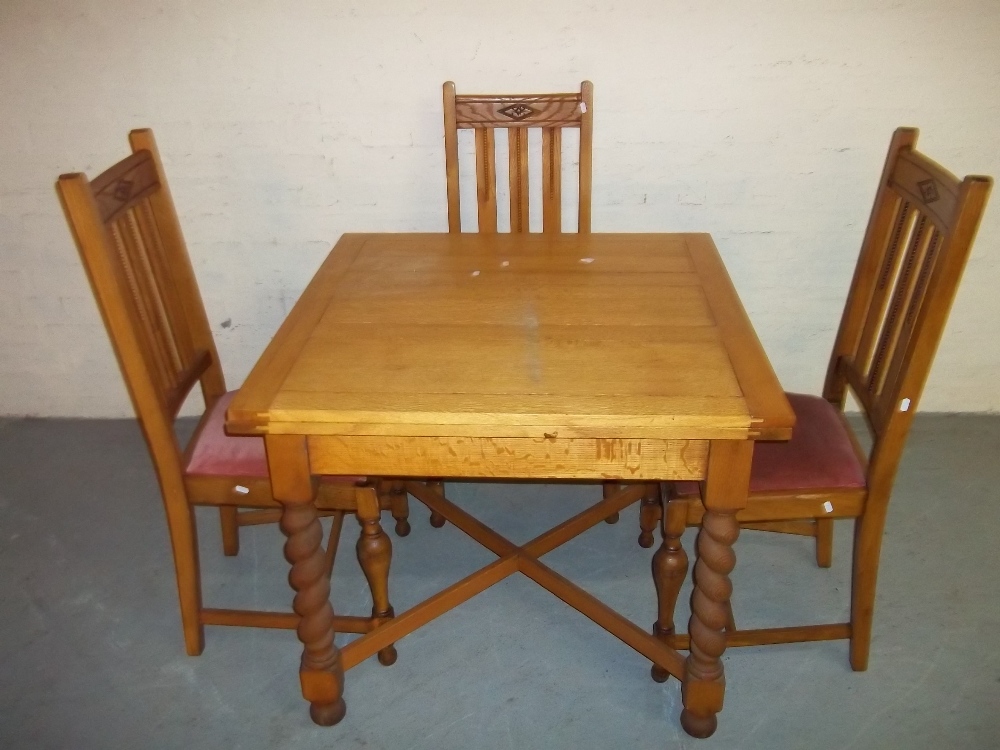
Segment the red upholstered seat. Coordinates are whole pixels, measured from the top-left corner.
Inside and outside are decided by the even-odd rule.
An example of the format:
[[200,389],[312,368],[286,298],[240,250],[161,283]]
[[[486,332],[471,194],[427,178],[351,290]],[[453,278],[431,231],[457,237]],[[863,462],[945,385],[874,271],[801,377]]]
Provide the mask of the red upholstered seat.
[[[232,391],[225,394],[203,418],[203,424],[195,439],[185,471],[186,475],[234,476],[266,478],[268,473],[264,439],[258,436],[229,436],[224,432],[225,412],[236,392]],[[353,483],[363,481],[364,477],[344,476],[323,476],[321,481]]]
[[[759,442],[755,444],[749,492],[788,491],[843,488],[861,488],[865,486],[865,471],[855,452],[848,432],[837,409],[821,397],[788,393],[787,397],[796,415],[796,422],[791,440],[784,442]],[[675,486],[678,495],[687,496],[698,494],[698,484],[693,482],[678,482]]]

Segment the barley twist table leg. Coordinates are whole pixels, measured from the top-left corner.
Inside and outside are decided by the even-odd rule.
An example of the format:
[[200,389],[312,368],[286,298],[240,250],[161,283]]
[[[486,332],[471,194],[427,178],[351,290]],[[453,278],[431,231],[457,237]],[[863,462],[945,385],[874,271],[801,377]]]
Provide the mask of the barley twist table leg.
[[330,584],[325,568],[325,557],[321,548],[323,533],[315,508],[311,503],[296,505],[286,503],[280,527],[287,538],[284,550],[286,559],[293,565],[288,579],[295,593],[292,609],[302,618],[296,631],[304,647],[300,670],[300,674],[303,696],[310,701],[310,715],[315,723],[325,726],[336,724],[345,716],[346,706],[342,696],[344,679],[340,653],[334,642],[333,620],[334,612],[329,600]]
[[721,710],[724,695],[725,679],[721,657],[726,647],[725,629],[729,618],[729,602],[732,590],[729,574],[735,566],[736,558],[732,547],[739,534],[739,526],[734,513],[706,511],[697,543],[698,557],[694,572],[695,586],[691,606],[692,612],[689,624],[690,642],[690,654],[687,660],[683,692],[684,709],[681,715],[682,726],[692,736],[702,738],[713,734],[717,725],[716,713]]

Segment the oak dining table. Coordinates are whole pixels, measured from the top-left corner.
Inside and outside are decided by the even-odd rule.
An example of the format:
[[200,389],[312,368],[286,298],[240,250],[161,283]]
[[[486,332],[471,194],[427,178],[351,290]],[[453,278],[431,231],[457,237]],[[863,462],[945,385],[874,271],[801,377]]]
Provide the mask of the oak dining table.
[[[513,573],[524,574],[625,642],[682,684],[682,727],[695,737],[714,733],[725,690],[723,663],[739,509],[745,506],[754,441],[789,439],[795,417],[709,233],[585,234],[358,233],[342,235],[261,357],[227,411],[227,432],[264,436],[274,496],[280,502],[299,637],[304,646],[299,682],[314,722],[330,725],[344,717],[344,671]],[[494,562],[338,649],[320,529],[314,498],[318,475],[388,478],[498,556]],[[696,547],[689,655],[678,653],[671,632],[652,633],[625,618],[544,564],[540,557],[646,495],[650,486],[673,480],[700,480],[706,509]],[[446,499],[438,479],[616,482],[619,491],[524,545],[509,541]]]

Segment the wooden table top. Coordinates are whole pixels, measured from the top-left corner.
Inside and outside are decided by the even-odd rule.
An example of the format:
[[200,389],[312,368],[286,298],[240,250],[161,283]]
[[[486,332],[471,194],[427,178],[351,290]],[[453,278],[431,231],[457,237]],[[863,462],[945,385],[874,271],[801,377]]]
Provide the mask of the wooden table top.
[[227,412],[227,429],[234,434],[270,434],[600,438],[788,439],[795,420],[792,410],[747,317],[709,234],[347,234],[338,242],[262,356]]

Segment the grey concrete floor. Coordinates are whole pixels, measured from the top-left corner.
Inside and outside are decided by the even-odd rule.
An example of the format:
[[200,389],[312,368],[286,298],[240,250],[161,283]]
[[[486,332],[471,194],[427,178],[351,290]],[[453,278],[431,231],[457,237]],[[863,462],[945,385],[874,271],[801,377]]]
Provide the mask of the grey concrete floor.
[[[293,632],[209,627],[204,655],[190,658],[183,652],[170,553],[154,477],[137,426],[131,421],[0,420],[0,748],[327,748],[918,748],[1000,747],[1000,569],[996,543],[1000,530],[1000,417],[922,416],[917,420],[901,470],[886,530],[871,665],[865,674],[849,670],[845,641],[730,650],[725,657],[729,692],[715,737],[693,741],[678,727],[679,685],[650,682],[647,661],[525,578],[512,577],[398,643],[399,661],[388,669],[371,659],[346,674],[347,718],[334,728],[312,726],[295,679],[300,650]],[[833,569],[816,569],[810,540],[745,531],[737,545],[735,610],[740,626],[786,625],[847,619],[851,524],[838,522]],[[552,566],[645,627],[655,613],[648,552],[636,546],[637,514],[633,507],[615,527],[602,524],[545,558]],[[239,558],[222,557],[215,513],[199,510],[206,601],[209,605],[287,608],[290,599],[279,531],[272,526],[244,530]],[[413,502],[411,536],[396,540],[390,591],[398,613],[493,559],[452,527],[431,529],[424,508]],[[514,540],[524,541],[599,498],[597,487],[451,484],[449,496]],[[365,614],[369,606],[366,586],[351,553],[357,526],[349,521],[331,595],[338,613]]]

